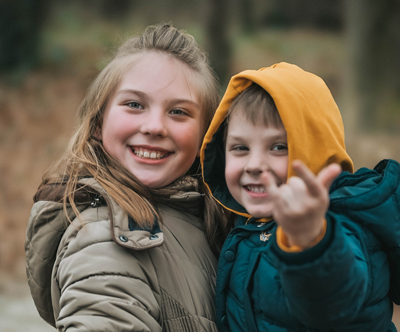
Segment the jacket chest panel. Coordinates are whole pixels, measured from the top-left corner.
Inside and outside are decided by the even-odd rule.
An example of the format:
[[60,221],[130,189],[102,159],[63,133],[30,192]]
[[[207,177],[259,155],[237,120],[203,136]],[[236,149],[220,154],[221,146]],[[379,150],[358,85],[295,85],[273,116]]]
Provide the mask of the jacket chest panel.
[[164,236],[164,240],[162,245],[149,250],[152,262],[156,272],[161,295],[160,302],[165,331],[185,331],[189,326],[192,331],[216,331],[215,323],[209,324],[215,321],[215,303],[214,305],[217,261],[207,243],[203,231],[183,219],[181,214],[177,214],[172,218],[167,213],[163,217],[164,223],[160,225]]
[[[291,313],[287,306],[280,278],[277,269],[267,255],[271,244],[270,239],[274,238],[276,228],[261,228],[261,230],[254,229],[245,236],[238,231],[231,239],[223,249],[224,262],[220,262],[219,272],[224,280],[218,280],[218,293],[225,282],[226,292],[225,312],[221,315],[228,317],[222,321],[228,321],[235,326],[230,326],[231,331],[247,331],[254,330],[265,331],[273,327],[272,331],[303,331],[304,327]],[[252,309],[246,311],[246,307]]]

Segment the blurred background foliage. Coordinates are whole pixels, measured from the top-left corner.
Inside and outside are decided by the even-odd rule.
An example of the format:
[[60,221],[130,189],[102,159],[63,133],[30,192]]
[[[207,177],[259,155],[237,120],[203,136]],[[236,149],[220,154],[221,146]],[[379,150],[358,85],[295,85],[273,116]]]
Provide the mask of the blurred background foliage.
[[211,63],[221,80],[221,93],[232,75],[244,69],[256,69],[284,61],[296,64],[322,77],[330,88],[341,110],[345,124],[347,148],[357,167],[372,167],[382,158],[400,158],[400,1],[394,0],[174,0],[0,0],[0,275],[11,275],[17,278],[25,278],[23,249],[25,232],[33,196],[45,170],[64,151],[75,124],[75,113],[91,81],[111,58],[114,51],[128,36],[141,32],[147,25],[169,21],[176,27],[190,32],[210,55]]

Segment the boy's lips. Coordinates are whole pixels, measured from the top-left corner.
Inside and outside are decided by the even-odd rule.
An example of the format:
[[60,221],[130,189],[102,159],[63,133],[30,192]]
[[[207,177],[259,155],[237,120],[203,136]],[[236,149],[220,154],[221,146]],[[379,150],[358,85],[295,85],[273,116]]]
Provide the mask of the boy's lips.
[[268,193],[264,185],[250,184],[242,186],[247,194],[252,198],[258,199],[259,198],[266,198],[268,195]]
[[153,148],[138,146],[130,146],[131,151],[137,156],[142,159],[146,159],[157,160],[163,159],[169,156],[172,152],[163,149],[157,148]]

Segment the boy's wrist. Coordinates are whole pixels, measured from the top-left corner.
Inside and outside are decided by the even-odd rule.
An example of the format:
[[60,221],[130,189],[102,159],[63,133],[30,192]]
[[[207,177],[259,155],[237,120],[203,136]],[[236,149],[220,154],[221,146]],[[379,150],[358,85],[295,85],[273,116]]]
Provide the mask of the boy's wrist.
[[327,225],[326,219],[323,219],[319,225],[321,226],[310,232],[300,234],[296,234],[292,235],[287,233],[280,227],[278,227],[277,234],[277,242],[279,247],[283,250],[289,252],[299,252],[314,246],[320,242],[325,235],[326,231]]

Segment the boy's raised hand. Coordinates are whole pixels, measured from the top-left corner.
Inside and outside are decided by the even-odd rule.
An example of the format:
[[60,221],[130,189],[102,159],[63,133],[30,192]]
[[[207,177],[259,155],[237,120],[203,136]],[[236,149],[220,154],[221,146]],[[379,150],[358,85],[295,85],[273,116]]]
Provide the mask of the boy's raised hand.
[[278,187],[273,176],[268,173],[263,175],[269,198],[273,204],[272,214],[277,224],[281,226],[288,240],[289,245],[295,245],[305,249],[321,234],[326,212],[329,206],[329,189],[334,180],[341,173],[341,167],[337,164],[331,164],[320,171],[317,177],[309,170],[305,164],[298,160],[295,160],[292,165],[293,169],[297,175],[288,179],[287,183]]

